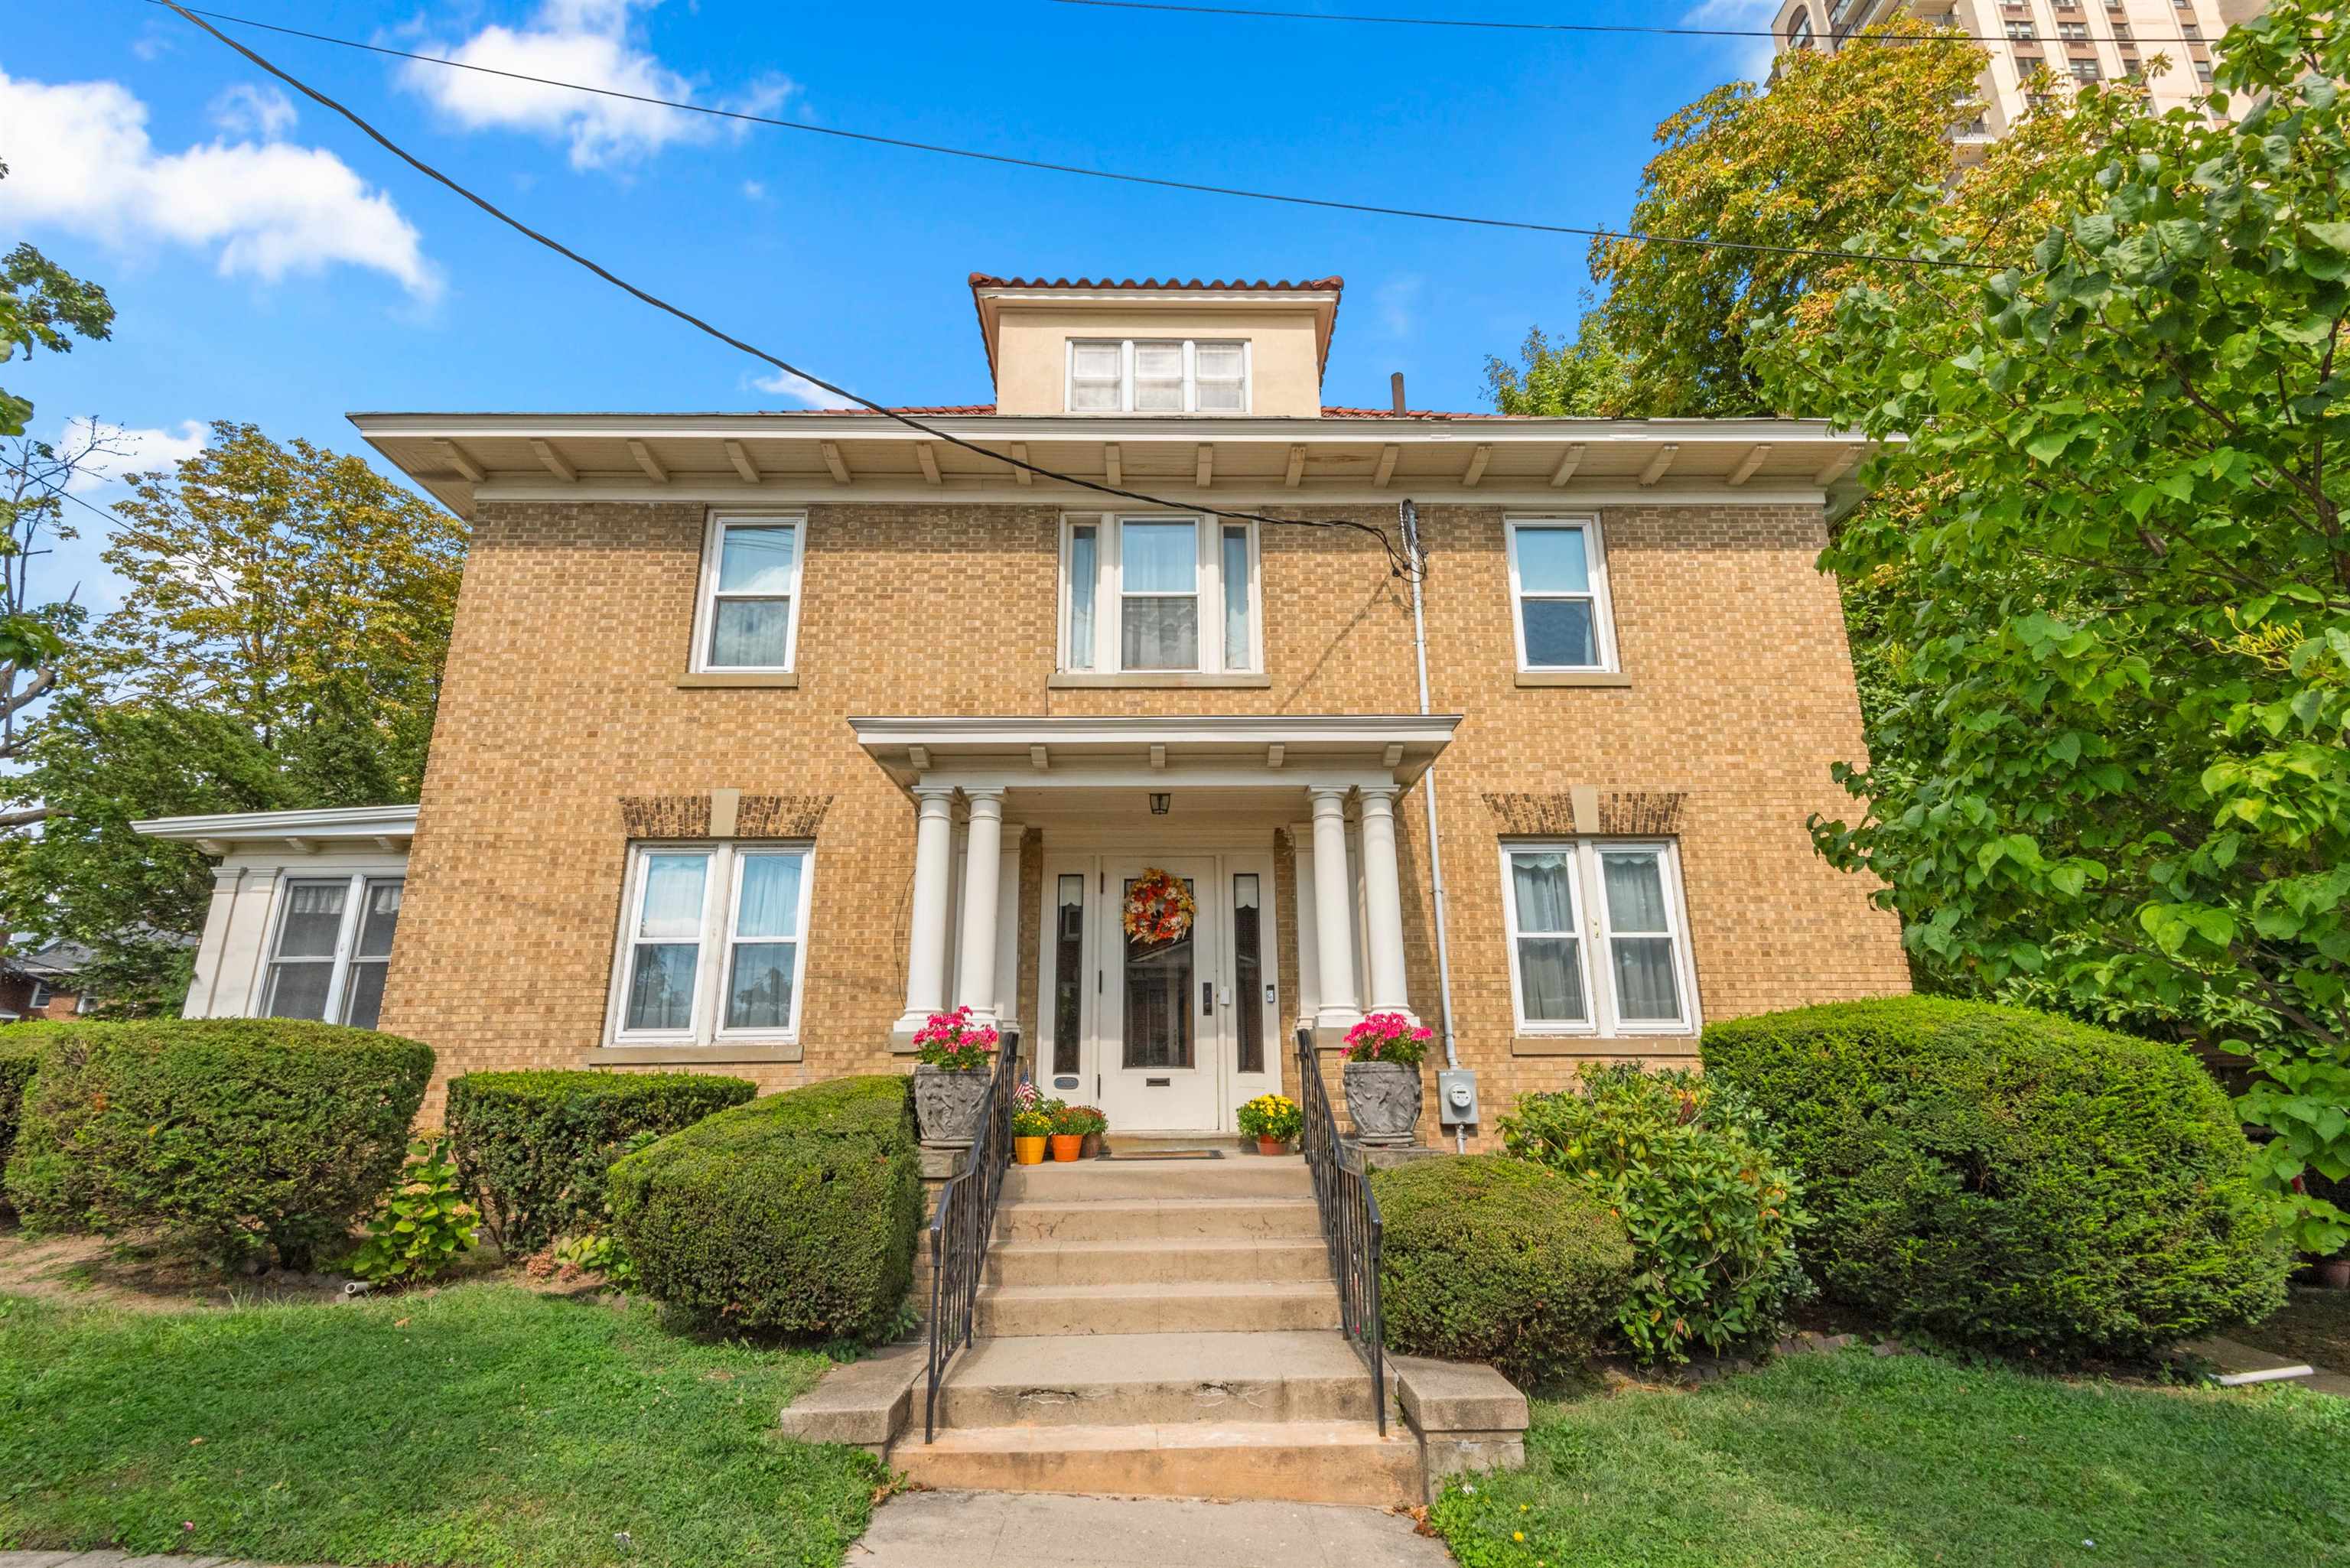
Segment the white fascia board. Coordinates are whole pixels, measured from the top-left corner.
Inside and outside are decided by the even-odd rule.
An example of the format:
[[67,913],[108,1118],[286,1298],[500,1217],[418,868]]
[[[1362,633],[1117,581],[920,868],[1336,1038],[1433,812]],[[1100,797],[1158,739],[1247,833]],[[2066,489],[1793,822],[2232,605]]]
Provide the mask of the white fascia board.
[[374,807],[308,809],[274,812],[215,814],[137,820],[130,826],[142,836],[178,841],[242,842],[289,838],[336,840],[413,836],[419,808],[412,805]]
[[[1264,787],[1295,782],[1302,789],[1309,774],[1336,767],[1407,783],[1417,778],[1451,741],[1461,717],[1442,714],[1197,717],[1118,716],[1073,718],[851,717],[848,721],[859,746],[902,784],[922,774],[961,775],[977,767],[1023,788],[1073,787],[1105,782],[1118,774],[1115,764],[1164,753],[1168,766],[1155,777],[1182,776],[1217,787]],[[1265,766],[1266,749],[1276,742],[1284,747],[1284,766],[1278,774]],[[1053,763],[1048,773],[1035,772],[1030,749],[1042,745]]]
[[1258,748],[1269,742],[1386,744],[1397,741],[1441,744],[1450,740],[1462,715],[1410,715],[1201,716],[1176,718],[1145,715],[1058,718],[1011,717],[850,717],[848,721],[860,744],[924,744],[936,751],[983,744],[993,749],[1037,744],[1054,747],[1153,742],[1175,745],[1241,744]]

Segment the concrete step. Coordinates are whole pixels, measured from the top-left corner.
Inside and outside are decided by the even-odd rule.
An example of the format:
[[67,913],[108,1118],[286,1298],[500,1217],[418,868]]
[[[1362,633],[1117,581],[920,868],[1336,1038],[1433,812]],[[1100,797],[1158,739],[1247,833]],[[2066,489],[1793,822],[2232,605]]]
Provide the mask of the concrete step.
[[1303,1240],[1321,1237],[1318,1212],[1310,1194],[1297,1197],[1217,1197],[1170,1199],[1007,1199],[999,1210],[997,1243],[1047,1241],[1072,1242],[1128,1241],[1136,1243],[1200,1240]]
[[1011,1168],[1002,1192],[1004,1202],[1034,1200],[1064,1202],[1094,1199],[1160,1199],[1188,1198],[1310,1198],[1311,1181],[1301,1156],[1177,1160],[1097,1160]]
[[1316,1237],[1280,1241],[1198,1240],[1137,1244],[1129,1241],[1076,1242],[1056,1239],[1046,1241],[999,1241],[989,1251],[984,1275],[987,1283],[1010,1285],[1107,1285],[1159,1282],[1186,1283],[1326,1280],[1331,1277],[1326,1246]]
[[957,1359],[941,1393],[941,1425],[954,1428],[1162,1425],[1181,1422],[1372,1421],[1377,1412],[1366,1363],[1341,1337],[1331,1333],[1277,1332],[1251,1334],[1156,1334],[984,1339]]
[[[941,1430],[934,1443],[921,1443],[918,1428],[891,1452],[890,1462],[916,1484],[939,1489],[1137,1495],[1396,1506],[1424,1501],[1417,1440],[1394,1427],[1384,1439],[1370,1421],[1187,1422],[1181,1423],[1058,1427],[1011,1426]],[[1250,1561],[1246,1542],[1234,1542],[1234,1562]]]
[[975,1333],[989,1337],[1082,1334],[1209,1334],[1335,1329],[1340,1325],[1340,1306],[1335,1284],[1326,1280],[1191,1283],[1147,1282],[1087,1285],[986,1285],[978,1293]]

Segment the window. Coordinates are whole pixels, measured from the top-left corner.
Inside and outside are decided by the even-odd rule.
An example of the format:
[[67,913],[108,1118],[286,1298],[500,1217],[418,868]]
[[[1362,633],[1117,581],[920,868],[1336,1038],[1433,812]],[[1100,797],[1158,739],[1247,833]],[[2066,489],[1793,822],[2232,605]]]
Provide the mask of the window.
[[1520,669],[1527,671],[1613,670],[1615,652],[1606,587],[1604,556],[1596,519],[1551,520],[1515,521],[1509,524],[1508,560]]
[[37,1011],[47,1008],[54,999],[54,989],[46,981],[36,981],[32,986],[27,1005],[30,1010]]
[[2074,58],[2069,63],[2070,73],[2078,83],[2095,83],[2100,79],[2100,71],[2096,60],[2088,58]]
[[698,671],[788,671],[792,667],[796,630],[800,555],[806,520],[798,516],[712,514],[705,544],[701,601],[697,620],[692,668]]
[[1246,413],[1249,410],[1250,348],[1245,340],[1162,339],[1069,340],[1066,407],[1070,412]]
[[1808,9],[1800,8],[1795,12],[1786,35],[1788,47],[1794,49],[1807,48],[1813,47],[1814,36],[1814,26]]
[[279,913],[259,1012],[260,1015],[336,1022],[369,1030],[377,1025],[403,889],[401,878],[361,876],[289,878],[281,888]]
[[2087,24],[2084,21],[2060,21],[2057,25],[2058,35],[2061,39],[2071,42],[2086,42],[2089,36]]
[[2003,23],[2007,38],[2015,41],[2029,42],[2037,40],[2034,26],[2031,21],[2011,19]]
[[1503,853],[1506,925],[1519,1030],[1530,1033],[1690,1033],[1696,1029],[1694,997],[1680,908],[1677,859],[1671,845],[1601,841],[1504,845]]
[[632,849],[613,1001],[615,1043],[708,1044],[747,1038],[789,1037],[795,1033],[803,969],[811,852],[806,846],[701,845],[639,846]]
[[1072,518],[1065,524],[1061,669],[1079,672],[1248,672],[1261,669],[1256,545],[1252,526],[1193,517],[1146,515]]

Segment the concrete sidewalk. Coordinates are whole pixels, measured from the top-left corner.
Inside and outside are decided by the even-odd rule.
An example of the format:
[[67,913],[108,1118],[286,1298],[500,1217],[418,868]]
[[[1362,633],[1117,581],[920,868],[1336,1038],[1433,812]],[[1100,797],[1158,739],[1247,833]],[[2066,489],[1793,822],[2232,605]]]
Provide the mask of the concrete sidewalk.
[[[879,1507],[867,1533],[847,1554],[846,1568],[1232,1568],[1236,1564],[1280,1564],[1284,1568],[1447,1568],[1453,1561],[1441,1542],[1418,1534],[1409,1517],[1368,1508],[1270,1502],[1220,1502],[1008,1493],[937,1491],[902,1494]],[[0,1568],[255,1568],[252,1565],[215,1557],[145,1556],[96,1552],[0,1552]]]

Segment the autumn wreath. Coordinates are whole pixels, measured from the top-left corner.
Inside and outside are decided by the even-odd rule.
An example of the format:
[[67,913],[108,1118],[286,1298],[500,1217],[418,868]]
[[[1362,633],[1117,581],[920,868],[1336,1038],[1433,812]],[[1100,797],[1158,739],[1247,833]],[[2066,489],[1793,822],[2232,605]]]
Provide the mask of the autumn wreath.
[[1197,911],[1194,900],[1182,881],[1162,869],[1147,868],[1128,892],[1123,909],[1123,927],[1130,938],[1154,945],[1180,939],[1190,931]]

